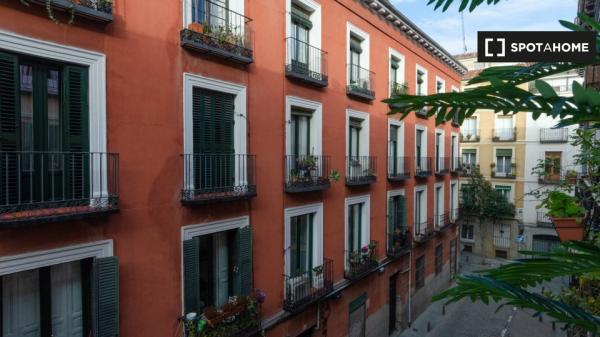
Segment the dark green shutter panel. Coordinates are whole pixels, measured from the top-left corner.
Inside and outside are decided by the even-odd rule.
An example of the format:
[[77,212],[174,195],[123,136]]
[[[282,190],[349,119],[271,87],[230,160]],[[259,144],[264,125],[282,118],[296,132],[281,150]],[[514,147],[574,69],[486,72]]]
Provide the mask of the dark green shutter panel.
[[406,200],[405,196],[401,195],[399,195],[397,201],[397,214],[396,216],[398,220],[397,221],[397,225],[399,228],[406,229],[406,221],[407,215],[406,204]]
[[[66,191],[69,197],[73,199],[84,199],[89,198],[89,167],[91,159],[89,153],[89,126],[88,69],[83,67],[73,66],[66,66],[63,70],[63,98],[62,102],[64,126],[63,129],[63,146],[64,152],[69,152],[65,159],[66,180],[67,186]],[[94,160],[99,160],[99,157],[95,157]]]
[[291,18],[293,22],[294,23],[302,26],[308,30],[312,29],[313,25],[310,19],[310,14],[300,8],[296,6],[292,6],[291,14]]
[[395,227],[394,214],[395,216],[394,209],[394,197],[389,197],[388,200],[387,220],[388,242],[388,248],[392,248],[393,246],[393,236]]
[[510,149],[497,149],[496,152],[496,156],[505,156],[509,157],[512,156],[512,150]]
[[99,258],[95,259],[93,267],[94,271],[94,296],[93,319],[94,337],[115,337],[119,335],[119,266],[118,257],[114,257]]
[[465,154],[474,154],[476,153],[476,149],[462,149],[462,153]]
[[356,37],[355,36],[351,36],[350,39],[350,49],[355,52],[361,54],[362,52],[361,43],[362,41]]
[[200,274],[199,261],[200,241],[197,237],[189,240],[185,240],[183,243],[183,261],[184,283],[184,309],[186,314],[192,312],[200,313],[201,306],[200,303]]
[[0,203],[5,204],[13,204],[17,202],[17,188],[18,180],[17,163],[15,151],[19,150],[20,110],[20,101],[19,66],[17,57],[9,54],[0,53],[0,154]]
[[239,256],[238,261],[239,264],[238,269],[238,280],[239,288],[235,291],[241,295],[247,295],[251,293],[252,289],[252,235],[250,227],[239,228],[237,233],[239,246],[238,251]]
[[392,58],[391,61],[391,68],[394,69],[399,69],[399,61],[395,59]]

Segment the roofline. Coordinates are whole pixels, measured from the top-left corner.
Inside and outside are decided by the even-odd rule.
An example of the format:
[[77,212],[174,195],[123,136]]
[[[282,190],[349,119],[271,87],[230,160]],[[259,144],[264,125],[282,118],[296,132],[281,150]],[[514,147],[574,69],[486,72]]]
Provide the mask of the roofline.
[[405,33],[412,39],[423,46],[428,51],[462,75],[466,73],[469,70],[456,59],[446,50],[433,39],[423,31],[414,23],[404,15],[394,6],[387,0],[358,0],[364,3],[377,12]]

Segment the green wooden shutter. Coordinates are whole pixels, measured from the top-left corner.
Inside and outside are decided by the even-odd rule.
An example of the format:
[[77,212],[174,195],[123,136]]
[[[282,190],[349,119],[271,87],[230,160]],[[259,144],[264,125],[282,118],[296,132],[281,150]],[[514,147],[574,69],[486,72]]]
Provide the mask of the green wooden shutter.
[[192,312],[201,313],[200,294],[200,270],[199,263],[200,241],[197,237],[183,242],[183,262],[184,284],[184,309],[186,314]]
[[244,295],[248,295],[252,290],[252,238],[251,229],[250,226],[238,229],[237,233],[238,251],[238,268],[236,284],[235,288],[236,294]]
[[[62,101],[63,117],[63,152],[69,152],[65,159],[65,167],[66,187],[67,196],[72,199],[85,199],[90,197],[89,188],[89,174],[90,160],[92,159],[88,153],[89,149],[89,100],[88,95],[89,91],[88,87],[89,83],[87,68],[75,66],[66,66],[63,70],[63,97]],[[99,157],[94,157],[93,160],[99,160]]]
[[18,185],[19,175],[18,177],[16,154],[10,152],[19,150],[20,137],[19,133],[20,129],[20,98],[19,75],[19,65],[17,56],[3,53],[0,53],[0,151],[3,153],[0,157],[0,203],[5,204],[13,204],[17,202]]
[[119,335],[119,266],[118,257],[114,257],[99,258],[95,259],[93,264],[94,276],[94,292],[93,297],[94,301],[93,310],[93,321],[94,337],[115,337]]
[[387,232],[388,244],[388,248],[392,248],[394,246],[393,237],[395,227],[394,214],[395,216],[394,207],[394,197],[389,197],[388,200],[387,221]]
[[512,149],[497,149],[496,152],[496,156],[505,156],[509,157],[512,156]]
[[399,195],[397,201],[397,210],[396,208],[397,213],[396,218],[397,216],[397,221],[396,225],[400,228],[404,230],[406,229],[407,210],[406,209],[406,197],[402,195]]

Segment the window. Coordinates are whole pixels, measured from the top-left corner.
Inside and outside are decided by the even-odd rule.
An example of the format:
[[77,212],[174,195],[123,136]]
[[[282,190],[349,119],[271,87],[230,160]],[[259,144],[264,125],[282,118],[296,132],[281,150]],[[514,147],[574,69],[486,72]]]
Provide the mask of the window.
[[562,153],[559,151],[546,151],[545,154],[545,158],[544,179],[548,181],[559,181],[561,176],[561,171]]
[[440,244],[436,246],[435,251],[435,275],[437,275],[441,273],[443,268],[443,244]]
[[427,210],[426,203],[426,192],[424,188],[415,191],[414,218],[415,234],[426,234],[427,224],[426,219],[427,213],[426,215]]
[[313,257],[313,243],[314,213],[311,213],[292,217],[290,230],[291,236],[291,241],[290,262],[292,277],[299,276],[312,269]]
[[423,256],[418,257],[416,261],[415,283],[416,291],[424,286],[425,276],[425,255],[421,255]]
[[348,155],[351,157],[357,157],[361,155],[360,146],[361,131],[362,127],[362,120],[354,118],[350,118],[348,133],[349,135],[349,140]]
[[511,186],[497,185],[495,187],[496,192],[497,191],[508,201],[512,200],[511,197]]
[[417,129],[416,132],[416,157],[420,159],[423,155],[423,141],[424,131],[422,130]]
[[405,160],[402,156],[404,151],[404,144],[403,133],[400,124],[390,124],[389,127],[388,165],[388,172],[392,175],[405,174],[407,169],[405,167]]
[[359,204],[348,205],[348,239],[347,246],[349,249],[349,251],[360,251],[363,246],[364,241],[362,237],[363,215],[363,211],[364,203],[357,203]]
[[425,128],[417,126],[415,132],[415,164],[416,172],[419,173],[422,171],[430,171],[431,169],[429,166],[427,155],[427,141],[426,136],[427,132]]
[[310,13],[296,4],[292,4],[291,11],[291,25],[292,23],[291,31],[293,42],[291,49],[292,67],[299,71],[308,72],[309,68],[309,45],[310,41],[309,36],[312,25],[310,18]]
[[462,162],[463,170],[468,174],[473,173],[476,167],[477,163],[477,150],[475,149],[463,149],[462,152]]
[[514,140],[514,135],[513,120],[512,115],[508,117],[496,117],[496,127],[495,136],[500,140]]
[[496,149],[496,167],[495,174],[501,176],[507,176],[512,174],[512,149]]
[[426,95],[426,75],[425,71],[421,70],[417,70],[416,81],[416,87],[417,95]]
[[312,112],[293,108],[291,115],[291,148],[293,156],[306,156],[314,153],[314,148],[311,147],[311,124]]
[[462,125],[461,124],[461,129],[462,137],[463,141],[476,141],[478,136],[477,127],[477,117],[475,116],[470,116],[472,117],[465,118]]
[[509,248],[510,246],[510,225],[508,224],[494,224],[494,231],[493,235],[494,245],[496,247],[505,248]]
[[436,187],[435,185],[434,202],[434,213],[435,225],[438,226],[443,226],[444,224],[444,200],[443,196],[444,192],[443,189],[443,185],[437,185]]
[[463,240],[467,240],[471,241],[474,240],[474,227],[473,225],[463,224],[461,227],[461,239]]
[[444,93],[445,91],[445,82],[442,80],[438,78],[436,81],[436,93]]
[[[0,324],[3,328],[3,336],[78,336],[83,337],[101,332],[105,335],[118,335],[118,293],[115,288],[118,282],[118,262],[114,256],[104,258],[89,258],[0,276],[0,310],[3,314],[0,318]],[[99,308],[102,312],[94,312],[94,308]],[[100,315],[107,320],[97,320]],[[104,306],[97,306],[101,300]]]
[[458,157],[457,153],[458,145],[458,140],[456,135],[452,134],[451,139],[451,151],[450,155],[452,163],[452,167],[451,168],[453,171],[458,169],[459,165],[457,158]]
[[435,166],[436,172],[440,172],[446,169],[444,161],[444,146],[445,148],[444,139],[444,132],[442,131],[436,131],[435,134]]
[[354,34],[351,34],[350,39],[350,85],[356,85],[362,87],[360,82],[363,75],[361,72],[361,62],[362,46],[361,48],[362,39]]
[[393,249],[400,240],[402,235],[406,232],[407,228],[406,223],[406,216],[407,212],[406,207],[406,199],[404,195],[397,195],[388,197],[388,213],[387,217],[388,227],[388,249]]
[[401,68],[401,64],[402,60],[395,56],[390,56],[390,96],[402,94],[406,94],[406,88],[403,82],[403,73]]
[[183,242],[184,270],[184,299],[185,313],[194,312],[202,312],[204,307],[211,306],[219,309],[227,302],[230,296],[244,296],[249,294],[252,288],[252,240],[250,227],[241,227],[204,234],[196,236]]
[[453,220],[457,220],[459,215],[458,212],[458,203],[457,205],[458,199],[458,192],[457,183],[453,182],[450,186],[451,191],[450,192],[450,203],[451,219]]

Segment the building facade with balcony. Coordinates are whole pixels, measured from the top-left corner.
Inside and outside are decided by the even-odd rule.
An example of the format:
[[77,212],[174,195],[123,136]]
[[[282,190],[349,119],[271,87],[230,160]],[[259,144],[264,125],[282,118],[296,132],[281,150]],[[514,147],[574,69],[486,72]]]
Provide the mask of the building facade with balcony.
[[[472,117],[465,120],[461,127],[461,163],[462,175],[466,178],[460,183],[467,184],[469,175],[475,170],[479,170],[483,176],[489,179],[493,186],[514,203],[517,210],[516,219],[520,225],[507,226],[511,231],[522,232],[525,241],[519,244],[504,244],[500,249],[488,250],[487,255],[518,257],[517,249],[539,249],[552,246],[558,239],[545,210],[537,208],[540,203],[530,192],[550,188],[559,181],[570,176],[576,177],[580,170],[573,165],[573,157],[577,151],[577,147],[572,146],[570,137],[574,134],[576,127],[554,128],[558,120],[543,115],[535,121],[531,113],[520,113],[513,116],[504,116],[488,111],[477,111]],[[546,77],[544,80],[561,96],[570,96],[572,92],[572,83],[576,81],[582,83],[583,79],[581,71],[575,70]],[[467,87],[467,81],[484,69],[495,64],[477,62],[475,52],[456,56],[469,70],[463,81],[463,88]],[[463,237],[467,245],[471,245],[473,239],[469,239],[473,232],[470,228],[466,228]],[[535,87],[531,84],[525,84],[524,88],[535,92]]]
[[179,335],[197,329],[235,336],[312,336],[328,330],[328,336],[384,335],[405,328],[428,304],[432,293],[446,288],[457,269],[458,163],[451,159],[459,157],[459,126],[412,115],[400,122],[381,101],[404,90],[413,93],[458,90],[464,67],[385,0],[290,0],[275,2],[196,0],[151,5],[143,1],[77,1],[74,9],[69,1],[53,0],[50,9],[58,24],[49,19],[43,1],[32,1],[29,7],[16,0],[0,4],[0,313],[0,330],[17,337],[25,334],[89,336]]

